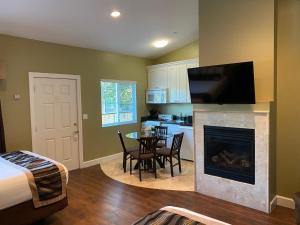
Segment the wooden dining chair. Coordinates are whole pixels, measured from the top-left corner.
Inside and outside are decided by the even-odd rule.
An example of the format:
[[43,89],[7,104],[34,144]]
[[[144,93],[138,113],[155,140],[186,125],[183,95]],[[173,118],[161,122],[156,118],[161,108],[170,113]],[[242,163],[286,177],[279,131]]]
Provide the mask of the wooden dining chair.
[[121,132],[118,130],[117,132],[122,146],[123,152],[123,169],[125,174],[126,170],[127,160],[128,160],[130,156],[129,154],[132,152],[138,152],[139,148],[138,146],[133,147],[129,148],[126,148],[125,144],[124,143],[123,137]]
[[[156,126],[154,127],[155,133],[159,136],[163,136],[168,134],[168,127],[164,126]],[[157,148],[160,148],[167,147],[167,138],[163,137],[165,138],[160,138],[157,144]]]
[[130,152],[130,174],[132,174],[132,161],[137,159],[137,163],[139,172],[139,177],[140,181],[142,181],[141,176],[141,165],[143,162],[144,168],[144,170],[149,162],[150,162],[154,171],[153,170],[156,179],[157,178],[156,169],[156,150],[158,139],[157,137],[141,137],[139,140],[139,149],[138,151]]
[[[170,162],[171,176],[174,177],[173,168],[174,167],[178,165],[179,167],[179,171],[181,174],[181,164],[180,153],[184,132],[177,134],[174,135],[171,148],[169,148],[165,147],[157,150],[157,155],[163,157],[163,163],[164,165],[166,160]],[[177,163],[173,164],[173,158],[177,159]]]

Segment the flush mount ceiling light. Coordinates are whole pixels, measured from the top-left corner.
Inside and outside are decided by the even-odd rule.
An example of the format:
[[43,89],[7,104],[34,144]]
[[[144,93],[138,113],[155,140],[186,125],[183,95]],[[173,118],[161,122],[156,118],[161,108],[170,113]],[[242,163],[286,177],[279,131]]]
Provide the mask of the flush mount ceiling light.
[[168,45],[169,41],[167,40],[158,40],[154,42],[153,41],[153,46],[157,48],[162,48]]
[[116,18],[120,17],[121,13],[118,11],[112,11],[110,15],[112,16],[110,17]]

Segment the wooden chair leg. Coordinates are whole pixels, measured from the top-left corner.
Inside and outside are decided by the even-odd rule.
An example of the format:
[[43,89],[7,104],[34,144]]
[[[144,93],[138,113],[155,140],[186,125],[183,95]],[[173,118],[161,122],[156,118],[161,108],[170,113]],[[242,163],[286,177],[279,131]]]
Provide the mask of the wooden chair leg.
[[178,159],[179,169],[180,174],[181,172],[181,163],[180,154],[178,152]]
[[155,180],[157,178],[156,165],[156,160],[157,159],[153,158],[153,167],[155,176]]
[[132,158],[130,156],[130,174],[132,174]]
[[138,164],[139,176],[140,181],[142,181],[141,176],[141,171],[140,162],[141,164],[140,160],[138,160]]
[[125,153],[123,153],[123,168],[124,170],[124,165],[125,157]]
[[173,162],[172,164],[173,159],[172,161],[172,156],[170,156],[170,166],[171,172],[171,176],[174,177],[173,170]]
[[123,169],[125,173],[125,159],[126,161],[125,157],[125,153],[123,153]]

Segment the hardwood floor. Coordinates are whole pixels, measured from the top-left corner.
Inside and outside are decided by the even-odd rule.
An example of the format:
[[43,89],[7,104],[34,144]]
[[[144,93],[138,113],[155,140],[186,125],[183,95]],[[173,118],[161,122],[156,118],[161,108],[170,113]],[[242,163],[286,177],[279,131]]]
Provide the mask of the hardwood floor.
[[95,166],[88,168],[70,172],[70,176],[68,188],[69,203],[68,207],[43,221],[36,224],[41,225],[104,225],[128,225],[148,213],[155,210],[168,205],[183,207],[214,218],[233,224],[241,224],[239,225],[249,224],[253,225],[258,224],[264,225],[268,224],[281,225],[294,224],[294,210],[281,207],[277,207],[271,215],[216,199],[193,192],[170,191],[158,190],[136,187],[120,183],[109,178],[102,172],[99,166]]

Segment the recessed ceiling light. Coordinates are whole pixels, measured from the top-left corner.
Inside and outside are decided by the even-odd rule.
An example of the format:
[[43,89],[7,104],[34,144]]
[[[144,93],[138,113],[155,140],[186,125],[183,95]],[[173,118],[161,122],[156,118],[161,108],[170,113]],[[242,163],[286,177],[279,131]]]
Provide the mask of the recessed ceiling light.
[[111,17],[115,18],[120,17],[121,13],[118,11],[112,11],[110,15],[111,15]]
[[167,40],[158,40],[154,42],[153,43],[154,47],[158,48],[162,48],[168,45],[169,41]]

